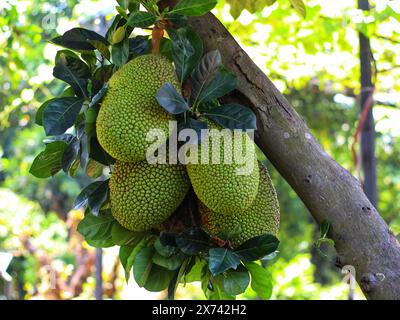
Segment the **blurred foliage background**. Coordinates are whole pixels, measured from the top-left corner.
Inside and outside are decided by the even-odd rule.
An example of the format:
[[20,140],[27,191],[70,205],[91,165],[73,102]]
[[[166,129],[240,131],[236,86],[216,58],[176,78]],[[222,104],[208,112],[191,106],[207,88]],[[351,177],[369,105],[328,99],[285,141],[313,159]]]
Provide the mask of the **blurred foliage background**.
[[[31,162],[39,151],[44,134],[43,129],[34,124],[35,112],[44,101],[64,90],[64,84],[52,77],[52,66],[57,48],[47,41],[73,27],[82,26],[104,34],[115,11],[116,2],[109,0],[1,0],[0,7],[0,251],[11,253],[13,258],[7,270],[12,278],[11,283],[0,278],[0,299],[94,299],[96,283],[96,250],[88,246],[76,231],[76,226],[82,216],[82,212],[69,210],[80,189],[90,182],[84,177],[74,180],[60,173],[48,180],[36,179],[28,173]],[[259,66],[285,95],[305,120],[313,133],[332,157],[357,177],[358,172],[353,162],[350,148],[359,116],[359,76],[358,31],[364,32],[370,39],[376,67],[374,116],[376,121],[376,132],[379,197],[379,210],[395,234],[400,234],[400,149],[395,147],[400,144],[400,55],[400,2],[387,0],[371,1],[371,12],[359,11],[355,0],[306,0],[306,19],[291,9],[289,0],[268,1],[258,0],[220,0],[214,12]],[[272,299],[348,299],[348,286],[342,282],[341,270],[335,267],[334,250],[327,245],[317,249],[315,243],[319,237],[319,229],[295,193],[273,168],[269,166],[279,197],[281,209],[280,253],[266,263],[274,283]],[[103,298],[124,299],[162,298],[165,296],[147,292],[139,288],[132,282],[125,284],[122,268],[118,264],[118,251],[110,248],[103,250],[102,269]],[[177,291],[178,299],[204,298],[198,284],[189,284]],[[241,298],[257,299],[250,288]],[[363,299],[362,293],[358,290],[355,298]]]

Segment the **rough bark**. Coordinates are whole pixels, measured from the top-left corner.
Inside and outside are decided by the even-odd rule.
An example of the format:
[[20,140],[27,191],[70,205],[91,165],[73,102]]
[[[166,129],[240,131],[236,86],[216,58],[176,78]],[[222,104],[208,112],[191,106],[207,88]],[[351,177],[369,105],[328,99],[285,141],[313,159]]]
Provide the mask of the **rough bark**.
[[356,271],[356,279],[368,299],[400,299],[400,245],[378,212],[366,197],[360,184],[351,174],[338,164],[328,155],[310,132],[301,118],[263,72],[259,69],[218,20],[211,13],[201,17],[190,18],[189,23],[203,39],[206,51],[217,49],[222,53],[224,65],[238,76],[238,90],[229,98],[251,107],[257,116],[258,129],[256,133],[256,142],[272,163],[297,193],[318,223],[328,219],[331,224],[331,236],[334,240],[338,255],[337,266],[353,265]]

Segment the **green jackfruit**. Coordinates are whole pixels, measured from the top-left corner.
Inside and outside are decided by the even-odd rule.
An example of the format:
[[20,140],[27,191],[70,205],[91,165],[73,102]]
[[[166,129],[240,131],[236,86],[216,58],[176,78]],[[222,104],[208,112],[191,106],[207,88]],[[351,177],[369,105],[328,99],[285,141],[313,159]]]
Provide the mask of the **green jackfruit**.
[[260,181],[257,195],[253,203],[245,212],[226,215],[222,214],[218,214],[207,208],[203,203],[199,203],[199,209],[203,228],[215,236],[222,238],[235,230],[239,230],[237,234],[233,234],[231,241],[233,247],[237,247],[249,239],[258,236],[268,233],[276,235],[279,229],[280,213],[279,204],[275,190],[267,170],[262,164],[259,164],[260,176]]
[[[208,134],[202,141],[197,152],[193,145],[188,147],[186,151],[187,170],[196,195],[207,207],[218,213],[233,214],[243,211],[251,205],[255,198],[257,193],[259,181],[259,173],[254,143],[245,132],[239,132],[232,136],[232,131],[226,129],[221,131],[222,127],[210,120],[206,120],[210,130]],[[199,160],[197,164],[189,162],[192,154],[198,155]],[[220,163],[214,163],[213,158],[219,153]],[[236,153],[244,157],[242,161],[235,157]],[[219,148],[216,144],[214,149],[212,141],[219,141]],[[209,143],[204,148],[201,145]],[[244,168],[249,169],[241,172]],[[208,161],[207,165],[203,160]]]
[[157,164],[150,164],[145,160],[139,162],[131,163],[116,161],[109,183],[110,193],[111,212],[115,219],[124,227],[130,230],[137,231],[141,231],[148,230],[165,221],[177,208],[183,200],[190,186],[190,182],[185,169],[183,165]]
[[[127,63],[110,78],[107,91],[100,108],[96,123],[97,136],[100,144],[109,154],[118,160],[129,162],[145,160],[148,148],[153,142],[146,142],[146,135],[152,129],[160,129],[168,139],[169,133],[169,121],[173,120],[173,116],[166,112],[157,102],[155,98],[157,90],[165,83],[172,83],[179,90],[179,83],[173,66],[167,58],[160,55],[149,54],[140,56]],[[159,141],[160,146],[166,141]]]

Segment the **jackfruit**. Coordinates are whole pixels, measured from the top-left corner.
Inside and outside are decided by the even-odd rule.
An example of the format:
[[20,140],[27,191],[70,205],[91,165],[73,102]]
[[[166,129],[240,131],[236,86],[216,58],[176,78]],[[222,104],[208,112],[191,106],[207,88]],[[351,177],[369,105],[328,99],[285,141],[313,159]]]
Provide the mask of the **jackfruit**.
[[[218,237],[223,238],[232,233],[232,237],[230,240],[234,248],[238,247],[243,243],[251,238],[268,233],[276,235],[279,229],[280,214],[279,205],[276,192],[269,175],[266,167],[259,163],[260,177],[260,181],[257,195],[252,205],[244,212],[227,215],[215,213],[200,202],[199,209],[203,228],[213,235]],[[238,231],[236,235],[234,229]]]
[[190,182],[184,166],[180,165],[160,164],[150,164],[146,160],[132,163],[116,161],[109,183],[111,211],[115,219],[124,227],[133,231],[144,231],[156,226],[165,221],[177,208],[183,200],[190,186]]
[[[221,131],[222,127],[208,119],[199,118],[206,121],[210,130],[197,149],[192,145],[187,145],[185,153],[187,170],[196,195],[206,206],[217,213],[232,214],[242,212],[251,205],[257,194],[259,179],[259,173],[254,143],[245,132],[236,132],[233,136],[233,132],[227,129]],[[191,163],[192,156],[192,152],[195,159],[198,155],[198,163]],[[213,158],[219,155],[220,159],[219,163],[214,163]],[[244,158],[241,161],[235,154],[239,154]],[[218,143],[219,140],[220,145],[213,143]],[[209,161],[205,164],[203,161]]]
[[[166,140],[169,135],[169,121],[174,118],[158,104],[155,97],[158,90],[164,83],[172,83],[179,92],[179,83],[172,63],[165,57],[161,55],[147,54],[133,59],[116,72],[109,80],[108,88],[99,111],[96,123],[96,130],[99,143],[115,159],[127,162],[145,160],[147,148],[154,143],[146,141],[146,135],[152,129],[159,129],[164,133]],[[166,142],[160,139],[159,146]]]

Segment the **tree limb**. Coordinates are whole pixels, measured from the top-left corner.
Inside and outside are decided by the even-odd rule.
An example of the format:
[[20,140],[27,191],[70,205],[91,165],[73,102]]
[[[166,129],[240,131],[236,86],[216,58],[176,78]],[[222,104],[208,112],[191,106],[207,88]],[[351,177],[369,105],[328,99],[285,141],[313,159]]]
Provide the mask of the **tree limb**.
[[308,129],[305,123],[288,102],[237,43],[221,23],[211,13],[201,17],[189,18],[190,26],[202,37],[206,51],[217,49],[221,52],[225,66],[238,76],[238,89],[230,99],[243,103],[252,108],[257,116],[258,129],[256,133],[256,142],[269,159],[300,197],[318,223],[328,219],[331,224],[331,236],[334,240],[338,255],[337,266],[351,265],[355,267],[357,281],[368,299],[400,299],[400,245],[376,209],[370,203],[364,193],[359,182],[347,171],[333,160],[324,150]]

